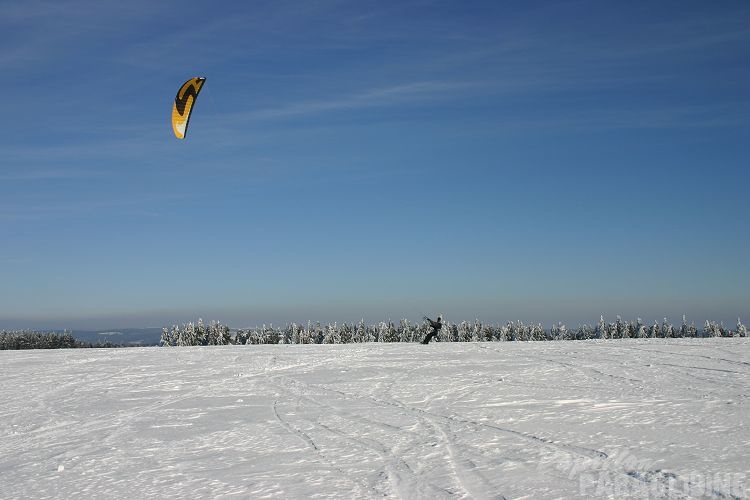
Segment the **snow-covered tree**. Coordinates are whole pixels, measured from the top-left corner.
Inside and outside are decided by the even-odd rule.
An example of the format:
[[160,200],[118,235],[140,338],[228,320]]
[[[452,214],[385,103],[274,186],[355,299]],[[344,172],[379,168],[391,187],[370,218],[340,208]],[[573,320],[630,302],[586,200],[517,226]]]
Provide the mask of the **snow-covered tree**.
[[442,342],[454,342],[458,341],[458,325],[452,323],[448,321],[444,320],[442,329],[438,332],[437,338]]
[[473,342],[477,342],[485,340],[482,329],[482,324],[476,318],[472,326],[471,336],[470,340]]
[[347,324],[349,323],[344,322],[341,327],[339,331],[340,337],[340,343],[347,344],[352,342],[353,334],[353,329],[352,325]]
[[641,318],[639,317],[638,316],[636,324],[634,328],[635,331],[633,335],[636,338],[645,338],[648,336],[647,332],[646,327],[643,323]]
[[596,338],[605,339],[607,338],[607,326],[605,322],[602,314],[601,316],[600,314],[600,319],[598,324],[596,328],[594,337]]
[[341,337],[338,325],[335,322],[332,326],[330,323],[326,325],[325,330],[323,343],[330,344],[341,344]]
[[397,333],[400,342],[414,342],[414,329],[408,320],[404,318],[401,319],[397,328]]
[[272,323],[270,324],[268,329],[266,333],[266,343],[271,344],[278,344],[281,342],[282,332],[279,328],[274,328]]
[[361,319],[354,328],[353,337],[353,342],[357,343],[361,343],[366,341],[366,328],[365,323],[363,319]]
[[174,340],[176,346],[181,347],[189,346],[190,344],[187,343],[187,340],[184,335],[185,330],[178,325],[174,325],[172,328],[172,337]]
[[299,325],[294,322],[289,326],[289,333],[288,331],[289,339],[289,343],[292,344],[298,344],[299,342],[299,337],[300,325]]
[[737,323],[735,333],[737,336],[742,337],[747,337],[747,330],[746,326],[742,323],[739,317],[738,316]]
[[195,326],[195,334],[198,341],[198,345],[208,345],[209,342],[207,330],[203,322],[202,318],[198,318],[198,322]]
[[366,330],[366,337],[365,335],[366,342],[377,342],[378,340],[378,330],[377,326],[372,325],[374,326],[366,327],[365,332]]
[[288,326],[282,330],[279,331],[279,339],[278,343],[283,345],[287,345],[291,343],[291,332]]
[[324,335],[324,331],[319,321],[317,321],[314,326],[312,334],[313,340],[313,342],[317,344],[321,344],[323,343]]
[[309,344],[311,341],[310,327],[311,327],[309,320],[307,324],[303,324],[297,325],[297,333],[296,337],[297,341],[296,344]]
[[385,342],[386,340],[388,326],[386,322],[382,321],[378,323],[377,328],[377,332],[376,336],[377,338],[377,342]]
[[393,322],[389,318],[388,323],[384,322],[380,324],[379,333],[379,342],[398,342],[400,339],[396,328]]
[[533,341],[543,341],[547,340],[547,335],[542,325],[538,323],[535,325],[529,325],[529,339]]
[[201,344],[196,333],[195,325],[191,321],[185,325],[183,325],[182,334],[182,339],[183,345],[187,345],[194,346]]
[[710,322],[709,320],[706,320],[702,333],[704,337],[721,337],[721,331],[719,325],[714,322]]
[[233,344],[238,345],[245,345],[247,341],[248,337],[248,333],[246,330],[242,329],[238,329],[235,333],[233,340]]
[[480,337],[481,341],[493,341],[497,340],[495,333],[495,330],[491,324],[482,324],[481,326]]
[[519,340],[518,332],[518,328],[515,322],[511,321],[506,323],[507,335],[507,341],[515,341]]
[[163,346],[172,346],[174,345],[171,334],[170,329],[166,327],[164,327],[163,329],[162,327],[162,332],[160,340],[160,345]]
[[457,325],[458,341],[461,342],[466,342],[470,341],[471,337],[471,330],[468,323],[465,321],[463,321]]
[[649,332],[649,337],[654,338],[658,338],[660,333],[661,329],[657,321],[655,320],[653,325],[650,327]]
[[612,338],[620,339],[623,338],[625,330],[625,324],[622,319],[620,315],[617,315],[615,323],[612,329]]
[[[228,326],[224,325],[217,321],[212,321],[209,326],[207,335],[208,337],[208,345],[225,345],[229,344],[231,340],[230,333]],[[192,337],[194,333],[190,333],[190,337]]]
[[511,340],[510,335],[510,329],[509,324],[505,324],[507,325],[502,325],[497,328],[495,336],[497,341],[506,341]]
[[669,323],[668,322],[666,317],[664,317],[663,320],[661,327],[661,335],[659,335],[663,338],[670,338],[674,337],[674,330],[673,326]]
[[579,326],[576,330],[574,336],[574,340],[586,340],[594,338],[595,332],[594,328],[587,324]]
[[569,338],[568,332],[566,326],[562,322],[558,322],[557,325],[553,325],[550,330],[550,335],[553,340],[565,340]]
[[689,328],[687,324],[686,317],[683,313],[682,318],[682,322],[679,331],[679,336],[683,338],[686,338],[690,336],[689,333]]

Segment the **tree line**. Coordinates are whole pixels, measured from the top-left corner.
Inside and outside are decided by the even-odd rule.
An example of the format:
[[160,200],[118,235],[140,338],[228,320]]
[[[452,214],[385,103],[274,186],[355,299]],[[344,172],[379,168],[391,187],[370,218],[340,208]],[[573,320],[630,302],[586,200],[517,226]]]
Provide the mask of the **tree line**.
[[[396,323],[390,321],[373,324],[365,324],[364,319],[357,323],[325,324],[308,322],[304,324],[291,323],[283,327],[275,327],[271,325],[245,329],[233,329],[215,320],[207,325],[200,318],[197,323],[191,322],[162,329],[161,346],[249,345],[256,344],[338,344],[376,342],[419,342],[431,330],[428,323],[412,323],[405,318]],[[526,324],[520,321],[507,323],[503,325],[483,323],[479,321],[454,323],[446,321],[437,337],[437,341],[452,342],[507,341],[535,341],[646,338],[691,338],[747,336],[747,329],[739,319],[734,330],[727,328],[721,323],[706,321],[702,328],[697,328],[694,323],[688,324],[684,316],[681,325],[676,326],[665,320],[648,325],[639,318],[635,321],[624,321],[618,316],[616,321],[608,323],[602,318],[595,326],[583,325],[571,330],[561,323],[546,329],[540,324]]]
[[[323,324],[309,321],[305,324],[290,323],[281,328],[270,325],[244,329],[233,329],[217,320],[206,325],[200,318],[196,323],[191,322],[162,329],[161,346],[195,346],[273,344],[339,344],[377,342],[420,342],[430,330],[428,322],[413,323],[406,319],[370,324],[364,322]],[[588,340],[593,339],[747,337],[747,327],[738,319],[734,329],[728,328],[721,323],[706,321],[700,329],[683,317],[682,325],[674,325],[666,320],[647,325],[639,318],[634,321],[623,321],[619,315],[614,322],[606,322],[602,316],[595,326],[586,324],[571,329],[560,323],[546,330],[540,323],[526,324],[521,321],[512,321],[505,324],[490,324],[479,321],[454,323],[447,320],[437,337],[437,341],[452,342]],[[92,343],[75,338],[71,332],[47,332],[31,330],[1,330],[0,335],[0,350],[125,347],[108,341]]]
[[121,347],[121,345],[112,343],[107,341],[94,343],[82,341],[75,338],[69,331],[59,332],[47,332],[31,330],[14,330],[8,331],[4,330],[0,332],[0,350],[43,349],[82,348],[92,348]]

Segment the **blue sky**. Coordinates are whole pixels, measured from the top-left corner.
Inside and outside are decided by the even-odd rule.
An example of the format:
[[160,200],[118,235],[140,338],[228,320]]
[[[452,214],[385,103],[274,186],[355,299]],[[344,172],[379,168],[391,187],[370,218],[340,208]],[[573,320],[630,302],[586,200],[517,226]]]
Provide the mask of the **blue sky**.
[[[695,320],[750,321],[750,5],[746,2],[460,2],[456,1],[50,2],[22,1],[0,3],[0,57],[4,94],[0,127],[0,328],[93,328],[163,326],[204,317],[240,327],[266,322],[382,320],[442,313],[450,320],[589,323],[604,318]],[[192,76],[207,76],[185,141],[174,139],[168,120],[178,86]]]

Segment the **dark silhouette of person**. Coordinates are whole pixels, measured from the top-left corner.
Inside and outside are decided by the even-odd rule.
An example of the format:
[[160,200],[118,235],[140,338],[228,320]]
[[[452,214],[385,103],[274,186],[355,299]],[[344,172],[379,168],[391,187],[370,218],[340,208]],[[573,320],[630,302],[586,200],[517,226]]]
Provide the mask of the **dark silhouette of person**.
[[427,344],[435,337],[443,326],[442,322],[442,318],[440,314],[435,322],[429,318],[424,315],[424,319],[429,322],[432,329],[425,337],[421,342],[423,344]]

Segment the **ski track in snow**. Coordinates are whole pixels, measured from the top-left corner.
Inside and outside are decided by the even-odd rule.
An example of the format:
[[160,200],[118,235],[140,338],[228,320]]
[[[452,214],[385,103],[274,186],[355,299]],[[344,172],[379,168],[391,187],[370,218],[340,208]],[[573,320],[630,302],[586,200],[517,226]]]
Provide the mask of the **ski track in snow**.
[[[0,351],[3,408],[0,413],[0,498],[151,498],[239,497],[250,498],[473,498],[477,499],[586,497],[741,498],[746,496],[750,474],[750,429],[747,404],[750,393],[750,339],[632,339],[611,341],[322,345]],[[741,482],[723,481],[728,473]]]

